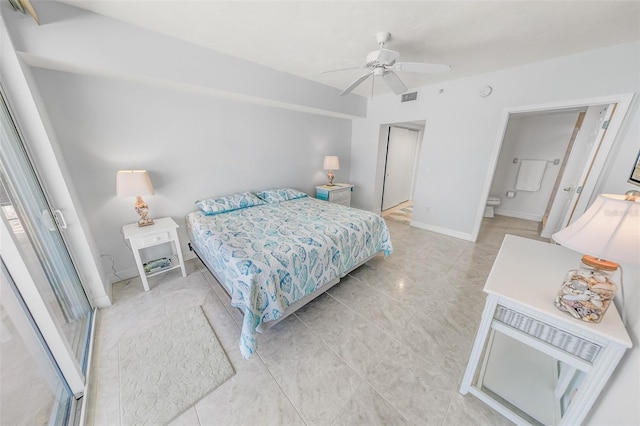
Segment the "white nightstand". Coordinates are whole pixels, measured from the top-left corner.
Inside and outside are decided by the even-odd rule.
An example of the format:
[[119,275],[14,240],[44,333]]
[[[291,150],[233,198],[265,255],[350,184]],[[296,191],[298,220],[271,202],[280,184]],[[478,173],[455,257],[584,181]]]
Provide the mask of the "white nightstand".
[[332,203],[340,204],[346,206],[350,206],[351,194],[353,189],[353,185],[347,184],[341,184],[339,183],[332,186],[327,185],[317,186],[316,189],[316,198],[331,202]]
[[[126,225],[122,228],[124,237],[130,241],[131,247],[142,282],[145,291],[149,291],[149,287],[147,279],[152,276],[163,273],[176,268],[181,268],[182,276],[186,278],[186,272],[177,232],[178,225],[171,217],[154,219],[154,224],[149,226],[141,227],[136,223]],[[144,249],[166,243],[172,244],[171,266],[157,270],[158,271],[145,272],[143,259],[146,261],[153,260],[140,255],[144,253]]]
[[507,234],[484,287],[487,297],[481,320],[460,389],[461,394],[472,394],[517,424],[546,424],[575,425],[582,424],[627,349],[633,345],[613,302],[600,323],[589,323],[574,318],[555,308],[553,301],[569,269],[575,268],[581,254],[563,247]]

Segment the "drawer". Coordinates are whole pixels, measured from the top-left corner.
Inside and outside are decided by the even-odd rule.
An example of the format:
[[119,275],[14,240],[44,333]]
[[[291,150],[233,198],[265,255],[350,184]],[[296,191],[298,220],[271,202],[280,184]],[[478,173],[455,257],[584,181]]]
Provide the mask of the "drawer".
[[350,197],[351,195],[349,190],[345,190],[343,191],[335,192],[331,194],[331,201],[335,203],[340,204],[349,205],[350,203]]
[[162,232],[156,234],[145,236],[139,238],[140,243],[140,247],[146,247],[155,245],[170,241],[170,237],[169,232]]

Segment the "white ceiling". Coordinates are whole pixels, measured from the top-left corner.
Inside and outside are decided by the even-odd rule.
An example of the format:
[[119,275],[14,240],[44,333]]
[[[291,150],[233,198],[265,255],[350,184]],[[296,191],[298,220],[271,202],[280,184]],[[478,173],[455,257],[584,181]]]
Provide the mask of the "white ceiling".
[[[640,1],[520,1],[398,1],[380,2],[358,1],[210,1],[134,0],[62,0],[69,4],[222,52],[342,89],[363,74],[363,69],[324,74],[319,71],[362,65],[367,53],[377,48],[375,34],[386,30],[393,35],[386,47],[401,52],[400,61],[451,64],[452,72],[447,75],[427,75],[399,72],[400,78],[410,89],[435,82],[487,72],[606,46],[640,39]],[[370,80],[353,92],[367,97],[372,93]],[[385,85],[376,83],[375,94],[391,93]]]

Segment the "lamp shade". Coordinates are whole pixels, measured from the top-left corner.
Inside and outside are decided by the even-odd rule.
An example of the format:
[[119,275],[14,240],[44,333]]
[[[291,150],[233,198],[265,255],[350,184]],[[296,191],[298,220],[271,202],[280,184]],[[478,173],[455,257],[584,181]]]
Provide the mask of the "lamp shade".
[[339,157],[337,156],[325,156],[324,159],[323,169],[328,170],[339,170],[340,168],[339,161]]
[[630,200],[621,195],[602,194],[598,197],[585,213],[573,223],[552,236],[553,240],[562,245],[573,250],[599,258],[617,262],[640,264],[640,199],[636,201]]
[[118,170],[116,177],[116,190],[117,196],[133,196],[154,195],[154,190],[147,171],[143,170]]

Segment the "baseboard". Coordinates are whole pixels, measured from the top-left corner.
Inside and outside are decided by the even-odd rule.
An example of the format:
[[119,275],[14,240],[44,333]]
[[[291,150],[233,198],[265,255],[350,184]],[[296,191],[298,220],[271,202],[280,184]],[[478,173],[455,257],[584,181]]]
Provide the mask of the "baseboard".
[[111,282],[108,286],[108,292],[109,294],[98,298],[94,298],[93,301],[94,305],[98,308],[103,308],[110,307],[112,304],[111,289],[112,285]]
[[507,210],[496,208],[494,209],[495,214],[503,216],[518,218],[537,222],[541,222],[543,218],[543,215],[538,215],[520,212]]
[[551,238],[553,234],[553,232],[546,232],[544,231],[539,235],[543,238],[547,238],[551,239]]
[[108,277],[109,282],[111,285],[117,282],[122,281],[133,278],[139,276],[138,272],[137,267],[132,267],[126,269],[120,270],[115,273],[110,274]]
[[460,231],[455,231],[450,229],[422,223],[412,220],[410,223],[410,225],[418,228],[434,232],[468,241],[475,242],[471,234],[459,232]]

